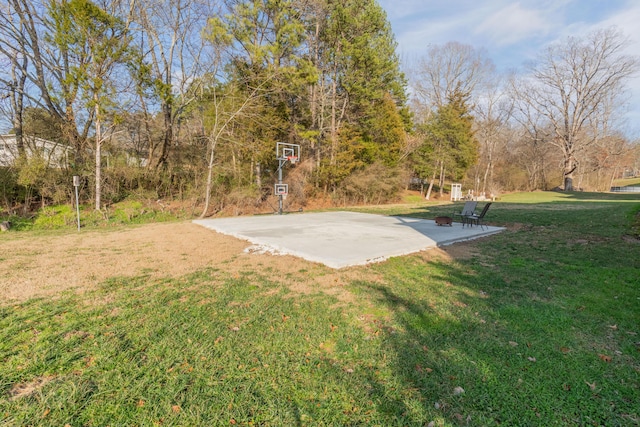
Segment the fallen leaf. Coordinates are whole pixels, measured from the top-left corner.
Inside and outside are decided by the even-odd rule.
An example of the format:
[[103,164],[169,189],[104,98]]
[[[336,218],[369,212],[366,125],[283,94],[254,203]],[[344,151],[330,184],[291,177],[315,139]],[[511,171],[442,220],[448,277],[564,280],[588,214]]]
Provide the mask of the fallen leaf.
[[613,330],[617,330],[618,329],[617,324],[613,324],[615,325],[609,325],[609,328]]
[[509,341],[509,345],[513,347],[519,346],[518,345],[518,343],[513,341]]
[[50,412],[50,409],[45,409],[45,410],[42,415],[41,418],[45,418]]
[[237,424],[236,420],[232,418],[231,420],[230,418],[230,424],[234,425]]
[[531,362],[535,363],[537,361],[535,357],[528,357],[527,359]]
[[592,390],[590,391],[595,391],[596,389],[596,382],[590,383],[585,380],[585,382],[589,387]]
[[570,352],[571,350],[569,348],[565,347],[561,347],[560,349],[562,353],[566,354]]
[[572,390],[571,389],[571,385],[567,384],[563,384],[563,390],[568,391]]
[[331,323],[330,327],[332,333],[335,329],[339,328],[338,327],[332,324]]
[[282,320],[283,322],[287,321],[290,317],[283,314],[282,315]]
[[172,405],[172,412],[177,413],[179,413],[181,410],[180,406],[178,405]]
[[613,359],[609,356],[602,354],[600,354],[598,355],[601,360],[607,363],[610,363],[612,360]]
[[239,331],[241,329],[237,326],[233,326],[235,327],[231,327],[230,329],[235,332]]
[[223,339],[223,337],[222,336],[218,336],[214,341],[214,344],[219,344]]
[[140,399],[137,404],[137,407],[143,407],[145,405],[145,401],[141,399]]

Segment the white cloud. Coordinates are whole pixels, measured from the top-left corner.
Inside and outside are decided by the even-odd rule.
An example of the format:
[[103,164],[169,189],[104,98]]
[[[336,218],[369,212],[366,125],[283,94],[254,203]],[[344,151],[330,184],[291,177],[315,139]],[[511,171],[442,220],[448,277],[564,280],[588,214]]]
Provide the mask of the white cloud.
[[527,39],[540,37],[548,34],[553,28],[553,22],[542,10],[524,7],[519,3],[513,3],[495,12],[482,21],[476,28],[474,33],[486,36],[489,41],[496,45],[500,46],[511,45]]

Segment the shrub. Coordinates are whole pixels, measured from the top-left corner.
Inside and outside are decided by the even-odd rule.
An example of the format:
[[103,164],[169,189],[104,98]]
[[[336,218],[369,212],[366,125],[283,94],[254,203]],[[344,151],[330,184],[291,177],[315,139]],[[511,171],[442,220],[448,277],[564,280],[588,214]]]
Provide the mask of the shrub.
[[344,180],[341,186],[336,191],[334,198],[343,204],[379,204],[398,200],[407,180],[406,174],[400,168],[386,166],[380,163],[375,163],[360,171],[354,173]]

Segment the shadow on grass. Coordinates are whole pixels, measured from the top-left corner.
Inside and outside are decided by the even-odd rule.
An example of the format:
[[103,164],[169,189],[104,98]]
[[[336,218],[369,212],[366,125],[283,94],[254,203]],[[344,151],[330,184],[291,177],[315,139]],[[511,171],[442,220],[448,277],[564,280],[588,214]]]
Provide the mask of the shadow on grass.
[[[583,288],[575,298],[567,298],[563,291],[556,292],[554,288],[563,284],[536,280],[509,281],[501,274],[474,268],[465,269],[447,264],[439,264],[437,275],[426,275],[423,283],[402,282],[393,277],[395,287],[362,283],[355,284],[392,313],[385,325],[383,342],[393,368],[393,380],[384,381],[374,375],[367,378],[379,401],[378,410],[403,425],[418,425],[432,420],[475,425],[625,424],[625,415],[637,420],[638,414],[634,404],[640,397],[637,362],[634,358],[633,337],[624,332],[635,333],[633,302],[616,306],[607,291],[593,293]],[[428,284],[432,281],[456,284],[440,287],[440,295]],[[617,292],[633,295],[632,287],[620,287]],[[420,295],[414,288],[422,285],[429,294]],[[612,336],[611,324],[624,333]],[[405,391],[399,396],[394,391],[400,385]],[[410,268],[420,270],[422,266],[417,265]],[[607,300],[606,304],[598,303],[599,299]]]
[[[496,221],[512,230],[472,243],[478,255],[467,259],[426,263],[418,257],[398,258],[376,268],[384,277],[381,283],[358,282],[353,285],[388,310],[384,339],[385,349],[392,355],[395,383],[368,377],[379,400],[379,410],[407,425],[435,420],[442,423],[481,425],[635,425],[640,416],[634,402],[640,401],[640,375],[637,338],[639,333],[637,261],[640,257],[640,245],[621,239],[628,230],[628,214],[638,206],[604,204],[597,208],[557,210],[551,209],[496,210]],[[406,396],[390,399],[394,384],[404,384]],[[526,226],[512,228],[513,220]],[[417,402],[428,410],[420,412]]]

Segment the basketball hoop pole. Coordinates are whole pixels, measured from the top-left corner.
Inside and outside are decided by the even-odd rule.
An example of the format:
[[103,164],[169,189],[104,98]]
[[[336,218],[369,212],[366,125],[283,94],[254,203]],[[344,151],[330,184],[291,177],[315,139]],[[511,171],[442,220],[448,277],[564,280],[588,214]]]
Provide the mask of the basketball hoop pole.
[[[279,158],[278,161],[279,161],[278,176],[278,184],[282,186],[283,175],[282,170],[287,160],[286,158]],[[281,215],[283,214],[283,195],[279,193],[278,198],[278,214]]]

